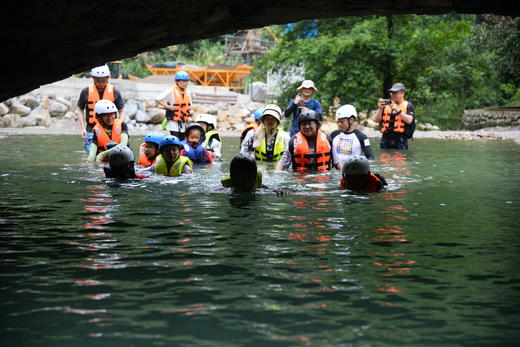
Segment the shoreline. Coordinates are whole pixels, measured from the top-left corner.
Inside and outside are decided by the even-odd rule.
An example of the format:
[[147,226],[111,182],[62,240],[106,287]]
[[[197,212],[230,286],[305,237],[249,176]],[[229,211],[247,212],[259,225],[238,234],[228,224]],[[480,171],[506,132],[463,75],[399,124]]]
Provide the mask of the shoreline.
[[[446,139],[453,140],[508,140],[513,141],[520,145],[520,127],[495,127],[493,128],[487,128],[476,130],[432,130],[430,131],[416,130],[414,134],[414,139],[437,139],[442,140]],[[75,122],[58,122],[50,127],[37,126],[18,128],[0,128],[0,136],[29,135],[80,135],[79,123]],[[357,127],[366,134],[370,138],[379,138],[381,135],[379,131],[370,130],[361,126]],[[227,137],[236,137],[240,136],[240,131],[222,131],[220,134]],[[130,130],[130,136],[143,136],[151,130],[142,131]]]

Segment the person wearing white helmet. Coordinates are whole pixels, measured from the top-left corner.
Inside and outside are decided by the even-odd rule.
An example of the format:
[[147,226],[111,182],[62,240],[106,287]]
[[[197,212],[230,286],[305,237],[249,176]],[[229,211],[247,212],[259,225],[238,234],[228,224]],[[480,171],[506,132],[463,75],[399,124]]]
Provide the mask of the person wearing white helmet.
[[103,99],[96,102],[94,109],[96,116],[97,122],[93,129],[94,133],[87,161],[92,163],[98,161],[108,161],[108,157],[111,151],[115,149],[117,145],[126,146],[128,145],[128,129],[127,124],[120,119],[116,119],[117,115],[117,107],[112,101]]
[[383,189],[388,184],[382,175],[376,174],[372,174],[370,171],[370,163],[364,156],[352,155],[347,157],[343,164],[342,171],[342,178],[340,181],[340,189],[345,190],[371,192],[377,192]]
[[335,114],[339,129],[332,132],[331,134],[333,150],[333,156],[336,156],[341,163],[349,156],[353,155],[364,156],[370,160],[374,159],[373,151],[368,138],[365,134],[356,128],[356,122],[358,115],[354,106],[347,104],[338,108]]
[[297,89],[298,93],[294,99],[290,102],[287,108],[284,112],[284,116],[288,118],[292,115],[293,116],[290,134],[290,138],[300,131],[299,130],[298,122],[299,116],[302,112],[308,110],[312,110],[316,112],[319,121],[323,120],[322,119],[322,110],[320,102],[312,96],[318,91],[314,84],[313,80],[304,80],[301,85]]
[[135,157],[132,151],[129,147],[123,146],[119,146],[110,152],[108,163],[109,161],[109,166],[103,167],[106,178],[114,178],[119,180],[134,179],[141,179],[147,177],[141,174],[137,174],[134,167]]
[[241,150],[241,154],[248,155],[259,161],[274,162],[278,162],[288,145],[289,140],[289,136],[283,129],[281,125],[282,113],[281,108],[274,104],[269,104],[264,107],[260,120],[261,124],[254,132],[249,132],[242,143]]
[[187,88],[190,80],[189,74],[185,71],[177,71],[174,78],[175,80],[175,85],[165,90],[155,98],[156,103],[163,108],[166,109],[165,118],[162,124],[162,129],[169,131],[171,135],[175,136],[180,140],[184,140],[186,128],[191,118],[191,114],[192,98],[190,93]]
[[216,129],[217,125],[217,121],[215,116],[208,114],[202,114],[198,116],[196,121],[205,131],[203,144],[210,153],[214,159],[220,159],[222,155],[221,151],[222,147],[222,139],[220,135]]
[[77,105],[76,112],[80,125],[81,135],[84,140],[84,147],[88,154],[93,136],[93,129],[96,123],[96,118],[94,108],[97,101],[103,99],[112,101],[117,107],[120,119],[124,121],[125,117],[124,102],[120,93],[116,88],[116,87],[109,83],[110,71],[107,65],[104,65],[95,67],[91,70],[91,74],[93,81],[91,85],[83,89],[80,94]]

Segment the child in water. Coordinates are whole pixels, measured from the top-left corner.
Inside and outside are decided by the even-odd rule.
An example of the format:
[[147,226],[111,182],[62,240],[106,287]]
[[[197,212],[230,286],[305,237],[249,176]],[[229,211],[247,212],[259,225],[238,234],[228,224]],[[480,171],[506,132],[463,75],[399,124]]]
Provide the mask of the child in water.
[[165,136],[163,133],[157,131],[155,132],[150,132],[144,136],[144,142],[140,146],[140,151],[139,156],[138,165],[148,167],[156,163],[156,159],[159,154],[159,147],[161,142]]
[[262,182],[262,175],[260,171],[257,167],[256,161],[250,156],[239,154],[232,159],[230,165],[230,176],[225,177],[220,181],[224,187],[231,188],[238,192],[251,192],[259,188],[263,187]]
[[222,143],[222,139],[220,135],[216,130],[217,122],[215,116],[208,114],[202,114],[197,118],[197,122],[203,129],[205,138],[203,144],[207,150],[211,152],[212,157],[216,160],[220,160],[221,156]]
[[343,177],[340,182],[340,189],[345,189],[355,191],[377,192],[383,189],[388,184],[382,175],[376,174],[372,174],[370,171],[370,165],[368,160],[363,156],[353,155],[348,157],[343,163],[342,174]]
[[134,179],[141,179],[147,177],[144,175],[135,173],[134,165],[135,157],[131,149],[125,146],[118,146],[113,149],[109,155],[109,166],[103,168],[106,178],[114,178],[119,180]]
[[192,170],[192,163],[189,158],[180,155],[182,145],[178,138],[174,136],[166,136],[162,141],[159,148],[160,155],[157,157],[156,164],[151,167],[150,170],[158,174],[169,176],[179,176],[182,174],[191,174]]
[[193,163],[198,164],[205,164],[213,162],[213,158],[210,152],[205,148],[204,143],[204,130],[200,124],[196,123],[192,123],[187,127],[186,132],[186,139],[181,142],[183,148],[180,154],[189,158]]

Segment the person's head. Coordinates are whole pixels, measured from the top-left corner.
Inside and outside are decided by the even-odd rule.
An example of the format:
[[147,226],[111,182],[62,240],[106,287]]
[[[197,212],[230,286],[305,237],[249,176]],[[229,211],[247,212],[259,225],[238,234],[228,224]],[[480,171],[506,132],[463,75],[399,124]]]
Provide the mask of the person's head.
[[102,99],[97,102],[94,107],[94,110],[96,114],[96,118],[100,124],[108,127],[113,125],[114,120],[117,116],[117,108],[113,102],[109,100]]
[[204,132],[207,132],[211,130],[216,129],[217,125],[217,121],[215,117],[215,116],[208,114],[202,114],[197,118],[196,122],[203,128]]
[[314,137],[317,133],[320,126],[320,122],[318,116],[316,112],[312,110],[307,110],[302,112],[299,116],[298,121],[298,127],[300,131],[304,136],[309,137]]
[[186,135],[186,140],[189,144],[191,147],[195,148],[199,145],[203,138],[204,132],[205,134],[203,127],[197,123],[192,123],[186,128],[185,137]]
[[279,125],[281,121],[282,113],[282,112],[279,106],[272,104],[268,104],[263,110],[262,115],[260,119],[260,121],[264,126],[267,129],[273,129]]
[[344,179],[348,181],[349,189],[356,190],[363,190],[367,183],[368,183],[370,171],[370,165],[368,160],[363,156],[353,155],[347,157],[347,159],[343,162],[342,175]]
[[256,161],[250,156],[239,154],[232,159],[230,165],[230,173],[231,181],[234,187],[239,190],[244,191],[250,191],[256,188],[257,166]]
[[299,91],[301,95],[305,97],[309,97],[313,95],[317,90],[312,80],[304,80],[297,90]]
[[183,71],[177,71],[175,75],[175,81],[177,86],[182,89],[186,89],[187,86],[190,80],[189,74],[187,72]]
[[180,141],[177,137],[173,136],[165,136],[160,145],[159,151],[165,161],[170,164],[175,162],[179,158],[182,145]]
[[353,131],[355,128],[355,122],[357,118],[357,112],[354,106],[348,104],[340,107],[338,109],[335,116],[338,124],[338,128],[343,131]]
[[110,75],[110,71],[107,65],[101,65],[103,66],[94,67],[91,71],[91,75],[93,79],[95,85],[98,89],[102,90],[107,86]]
[[145,156],[148,158],[153,158],[157,156],[159,152],[159,147],[161,143],[165,136],[163,133],[157,131],[155,132],[151,132],[145,135],[144,138],[144,144],[143,148]]
[[115,178],[119,178],[124,179],[128,178],[129,170],[134,166],[135,157],[132,151],[129,147],[123,146],[118,146],[112,150],[109,155],[109,166],[112,173]]
[[255,122],[259,125],[261,124],[260,119],[262,117],[263,113],[263,109],[257,109],[254,113],[254,118]]
[[398,104],[404,101],[405,91],[406,90],[404,84],[400,83],[395,83],[388,91],[392,100]]

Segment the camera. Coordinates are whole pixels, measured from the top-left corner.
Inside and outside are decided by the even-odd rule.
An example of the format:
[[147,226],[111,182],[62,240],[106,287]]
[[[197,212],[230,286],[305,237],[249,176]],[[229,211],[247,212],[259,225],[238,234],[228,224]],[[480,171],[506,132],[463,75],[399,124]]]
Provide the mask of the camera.
[[386,105],[392,104],[391,103],[391,99],[383,99],[383,103]]

